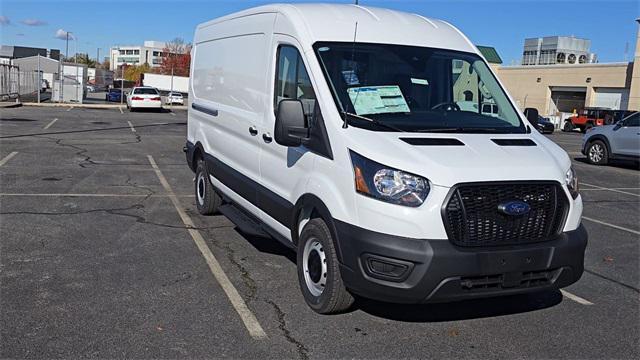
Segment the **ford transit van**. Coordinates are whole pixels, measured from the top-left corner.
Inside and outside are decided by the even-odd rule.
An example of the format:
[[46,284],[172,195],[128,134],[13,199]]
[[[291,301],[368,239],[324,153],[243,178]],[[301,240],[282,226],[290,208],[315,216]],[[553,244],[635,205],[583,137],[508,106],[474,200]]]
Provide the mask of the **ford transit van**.
[[[525,116],[510,97],[477,48],[461,32],[449,23],[415,14],[354,5],[307,4],[261,6],[198,25],[193,44],[188,104],[187,162],[195,174],[196,207],[201,214],[223,213],[245,232],[269,236],[292,247],[297,253],[298,282],[307,305],[321,314],[347,310],[356,295],[397,303],[442,302],[563,288],[577,281],[582,275],[587,235],[581,224],[582,201],[578,191],[578,182],[567,153],[532,127],[538,111],[532,110]],[[487,114],[482,108],[489,102],[496,111]]]

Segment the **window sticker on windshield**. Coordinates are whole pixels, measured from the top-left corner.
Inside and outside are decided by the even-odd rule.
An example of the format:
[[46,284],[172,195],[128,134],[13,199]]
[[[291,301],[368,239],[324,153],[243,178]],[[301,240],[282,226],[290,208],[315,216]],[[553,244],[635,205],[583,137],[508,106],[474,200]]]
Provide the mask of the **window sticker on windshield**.
[[424,79],[415,78],[411,78],[411,82],[414,84],[421,85],[429,85],[429,84],[428,80]]
[[342,71],[342,73],[344,80],[348,86],[359,85],[360,85],[360,83],[357,75],[355,71],[353,70],[344,70],[346,71]]
[[353,88],[348,89],[348,93],[355,110],[356,114],[361,115],[369,114],[392,113],[409,113],[410,110],[399,86],[395,85],[393,86],[376,86]]

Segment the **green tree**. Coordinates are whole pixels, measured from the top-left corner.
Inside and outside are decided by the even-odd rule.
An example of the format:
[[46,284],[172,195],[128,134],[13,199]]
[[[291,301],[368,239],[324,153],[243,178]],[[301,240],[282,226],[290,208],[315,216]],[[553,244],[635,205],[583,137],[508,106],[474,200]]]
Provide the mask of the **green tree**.
[[124,76],[125,80],[132,81],[138,83],[140,79],[140,75],[144,73],[148,73],[151,72],[151,68],[147,63],[140,65],[135,65],[127,66],[124,71]]

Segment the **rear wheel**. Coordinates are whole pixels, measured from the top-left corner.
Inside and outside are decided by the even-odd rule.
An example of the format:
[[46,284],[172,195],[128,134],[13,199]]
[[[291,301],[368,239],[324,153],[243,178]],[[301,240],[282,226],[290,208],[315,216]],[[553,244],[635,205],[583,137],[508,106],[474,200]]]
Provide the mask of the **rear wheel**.
[[573,131],[574,127],[574,126],[571,122],[567,121],[564,123],[563,130],[565,132],[569,132]]
[[309,221],[305,226],[299,239],[297,257],[297,267],[299,282],[306,303],[315,311],[321,314],[329,314],[342,312],[348,309],[354,302],[353,296],[347,291],[342,280],[335,248],[329,228],[322,219],[316,218]]
[[596,165],[606,165],[608,161],[608,153],[606,145],[601,140],[596,140],[588,145],[586,153],[589,163]]
[[211,183],[207,169],[203,160],[199,159],[197,163],[195,185],[195,195],[197,208],[200,214],[205,215],[210,215],[216,213],[219,207],[222,203],[222,199],[216,191]]

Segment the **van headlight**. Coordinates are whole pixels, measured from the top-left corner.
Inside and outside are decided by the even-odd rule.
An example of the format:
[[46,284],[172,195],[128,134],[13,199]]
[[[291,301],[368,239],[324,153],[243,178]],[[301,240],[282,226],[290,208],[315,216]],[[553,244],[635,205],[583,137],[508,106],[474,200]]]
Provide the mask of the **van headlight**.
[[578,177],[572,167],[570,167],[566,174],[566,184],[574,200],[578,197],[579,193]]
[[430,190],[429,180],[423,177],[388,167],[368,159],[350,150],[350,153],[354,172],[355,188],[358,193],[383,201],[395,204],[413,207],[418,207],[424,202]]

